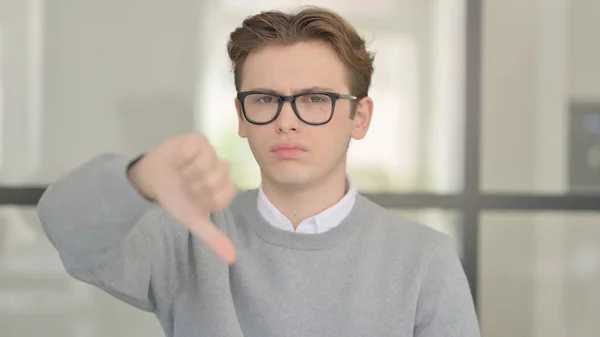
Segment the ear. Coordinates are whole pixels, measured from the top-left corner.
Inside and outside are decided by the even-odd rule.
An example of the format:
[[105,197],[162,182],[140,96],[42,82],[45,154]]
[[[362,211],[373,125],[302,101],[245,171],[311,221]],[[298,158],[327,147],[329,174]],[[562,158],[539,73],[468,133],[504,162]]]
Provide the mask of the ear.
[[371,121],[373,112],[374,104],[371,98],[367,96],[359,100],[356,104],[355,113],[353,121],[352,134],[351,132],[352,138],[359,140],[365,137],[369,128]]
[[246,124],[244,120],[244,117],[242,112],[241,105],[240,101],[236,98],[235,99],[235,105],[237,113],[238,119],[238,135],[242,138],[246,138],[247,136],[245,128]]

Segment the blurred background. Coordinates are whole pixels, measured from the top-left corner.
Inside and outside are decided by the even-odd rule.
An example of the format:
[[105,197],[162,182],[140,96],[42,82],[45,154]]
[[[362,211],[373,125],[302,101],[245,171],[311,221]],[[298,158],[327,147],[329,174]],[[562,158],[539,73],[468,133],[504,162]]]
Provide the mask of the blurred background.
[[101,152],[114,151],[135,155],[151,148],[165,138],[189,131],[205,132],[223,157],[231,161],[235,180],[241,188],[253,188],[259,183],[259,172],[246,143],[237,137],[233,79],[225,46],[228,34],[247,16],[266,9],[291,9],[306,3],[330,7],[346,17],[361,32],[376,55],[371,95],[376,103],[372,127],[366,139],[351,144],[348,170],[364,194],[383,206],[453,236],[473,289],[484,337],[600,337],[600,105],[600,0],[369,0],[327,0],[307,2],[292,0],[132,0],[126,1],[0,0],[0,336],[96,337],[105,336],[163,336],[155,317],[124,305],[103,292],[67,277],[56,253],[41,232],[34,206],[46,186],[79,164]]

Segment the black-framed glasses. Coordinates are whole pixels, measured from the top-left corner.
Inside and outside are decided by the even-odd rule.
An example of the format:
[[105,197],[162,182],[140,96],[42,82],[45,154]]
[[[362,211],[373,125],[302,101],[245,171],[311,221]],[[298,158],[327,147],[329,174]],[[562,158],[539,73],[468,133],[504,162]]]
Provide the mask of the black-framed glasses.
[[256,125],[264,125],[270,123],[276,119],[280,115],[284,102],[290,102],[293,110],[298,119],[307,124],[312,125],[322,125],[326,124],[332,119],[335,108],[336,101],[340,99],[357,100],[356,96],[349,95],[330,92],[309,92],[290,96],[286,96],[260,91],[237,92],[237,97],[241,104],[241,108],[245,118],[249,122]]

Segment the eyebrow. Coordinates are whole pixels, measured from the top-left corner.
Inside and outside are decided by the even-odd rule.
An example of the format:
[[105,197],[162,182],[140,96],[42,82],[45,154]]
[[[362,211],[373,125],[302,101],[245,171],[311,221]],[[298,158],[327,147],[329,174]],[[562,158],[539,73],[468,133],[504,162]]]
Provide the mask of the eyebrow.
[[[330,88],[321,86],[313,86],[311,87],[303,88],[301,89],[293,90],[292,94],[294,95],[313,92],[334,92],[334,90]],[[261,87],[259,88],[253,88],[247,91],[259,91],[273,94],[278,95],[285,96],[284,94],[276,90],[275,90],[268,88]]]

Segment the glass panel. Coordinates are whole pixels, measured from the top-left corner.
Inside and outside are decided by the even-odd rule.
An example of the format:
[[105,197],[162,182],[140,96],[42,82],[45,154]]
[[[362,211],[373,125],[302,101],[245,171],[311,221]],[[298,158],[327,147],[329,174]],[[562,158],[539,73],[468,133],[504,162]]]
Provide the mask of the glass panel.
[[2,336],[94,337],[115,336],[165,336],[155,316],[134,308],[93,287],[72,278],[65,272],[57,254],[42,231],[34,208],[23,208],[3,206],[0,209],[0,325],[2,329]]
[[432,228],[450,236],[455,242],[457,252],[462,259],[463,256],[462,246],[463,247],[462,233],[463,226],[462,217],[459,212],[440,209],[391,209],[403,217],[418,223]]
[[582,212],[563,213],[555,212],[536,212],[532,213],[488,213],[482,216],[479,250],[479,306],[483,337],[501,336],[522,337],[596,337],[600,331],[600,240],[600,213]]
[[597,14],[600,10],[600,2],[585,0],[561,0],[557,1],[483,1],[484,17],[482,140],[482,185],[485,190],[494,192],[541,193],[585,192],[600,193],[600,69],[596,63],[600,58],[600,46],[597,42],[597,33],[600,29]]
[[[343,0],[327,0],[327,6],[345,15],[368,41],[370,49],[376,52],[374,77],[370,94],[375,102],[374,117],[371,128],[366,138],[351,144],[349,152],[349,172],[363,191],[424,191],[451,192],[461,189],[463,103],[462,92],[463,0],[441,1],[433,0],[381,1],[368,12],[375,15],[365,15],[364,10],[358,11]],[[228,35],[247,16],[267,8],[292,8],[299,3],[294,0],[262,0],[258,2],[224,2],[203,12],[201,52],[205,61],[200,68],[198,101],[199,129],[208,134],[222,156],[233,162],[234,179],[242,188],[255,187],[260,180],[260,173],[246,142],[237,136],[237,118],[232,100],[236,95],[225,46]]]

